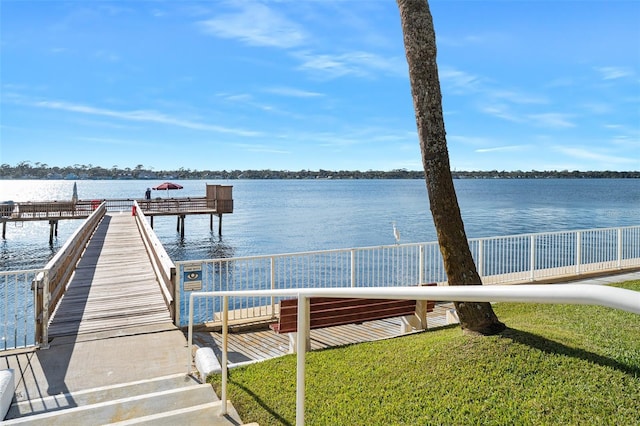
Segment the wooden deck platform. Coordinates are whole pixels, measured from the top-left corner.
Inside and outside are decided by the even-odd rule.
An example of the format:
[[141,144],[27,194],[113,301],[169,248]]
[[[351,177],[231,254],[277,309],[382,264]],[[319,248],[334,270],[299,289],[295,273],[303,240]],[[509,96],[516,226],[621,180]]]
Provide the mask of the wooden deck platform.
[[175,329],[162,295],[148,255],[134,219],[131,214],[107,214],[96,230],[80,261],[64,295],[51,320],[49,330],[49,339],[58,337],[100,332],[111,332],[118,336],[137,333],[146,328]]
[[[288,354],[289,342],[288,334],[278,334],[264,326],[258,329],[234,332],[234,327],[230,327],[228,345],[228,358],[231,365],[264,360]],[[352,324],[320,329],[310,330],[311,349],[315,350],[352,344],[393,338],[400,336],[400,318],[371,321],[360,324]],[[193,344],[198,347],[208,347],[212,348],[217,357],[221,360],[222,336],[221,332],[201,328],[195,330],[193,336]],[[436,304],[433,312],[428,313],[427,317],[428,329],[432,329],[446,326],[446,311],[453,308],[453,303]]]

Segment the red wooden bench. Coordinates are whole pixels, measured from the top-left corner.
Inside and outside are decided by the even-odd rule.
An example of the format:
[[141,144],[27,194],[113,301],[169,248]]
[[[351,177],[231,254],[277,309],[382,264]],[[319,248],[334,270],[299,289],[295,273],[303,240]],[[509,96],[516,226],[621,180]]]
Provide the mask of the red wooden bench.
[[[402,317],[401,333],[405,333],[414,329],[426,329],[426,312],[433,312],[435,301],[423,301],[396,299],[340,298],[313,297],[309,299],[309,319],[310,329],[315,329],[350,324],[358,324],[366,321]],[[294,354],[296,346],[298,299],[286,299],[280,301],[280,312],[278,322],[269,325],[277,333],[289,333],[289,352]],[[434,282],[426,285],[436,285]],[[306,348],[309,349],[309,341]]]

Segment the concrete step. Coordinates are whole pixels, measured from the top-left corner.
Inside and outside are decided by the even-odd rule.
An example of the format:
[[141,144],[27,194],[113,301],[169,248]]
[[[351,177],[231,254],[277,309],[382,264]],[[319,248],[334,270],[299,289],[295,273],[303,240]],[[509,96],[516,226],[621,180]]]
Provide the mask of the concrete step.
[[113,400],[109,400],[75,407],[7,420],[3,425],[23,424],[48,426],[61,425],[81,425],[86,426],[107,424],[155,415],[166,414],[188,408],[213,403],[218,399],[210,385],[206,384],[195,384],[189,386],[132,396]]
[[[61,394],[52,396],[13,403],[10,407],[6,417],[7,420],[31,415],[83,406],[135,396],[195,385],[200,383],[193,378],[184,374],[175,374],[157,378],[126,383]],[[218,399],[214,392],[214,400]]]
[[111,426],[139,425],[160,426],[191,425],[226,426],[233,424],[237,425],[238,423],[233,422],[230,417],[221,416],[220,413],[222,401],[216,401],[205,404],[170,411],[137,418],[111,424]]

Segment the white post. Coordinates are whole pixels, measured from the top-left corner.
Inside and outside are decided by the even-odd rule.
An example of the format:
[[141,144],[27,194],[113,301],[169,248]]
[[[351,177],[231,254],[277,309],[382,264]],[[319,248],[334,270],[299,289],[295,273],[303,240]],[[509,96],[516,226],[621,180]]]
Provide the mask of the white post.
[[420,245],[419,248],[419,260],[418,264],[419,269],[418,278],[418,284],[423,284],[424,282],[424,261],[425,249],[424,245]]
[[530,238],[530,277],[531,281],[535,281],[535,263],[536,259],[535,246],[535,235],[531,235]]
[[306,344],[309,334],[309,300],[306,296],[298,295],[297,334],[298,332],[297,347],[297,375],[296,398],[296,426],[304,426],[305,400],[305,366]]
[[42,314],[43,328],[43,332],[41,345],[41,349],[48,349],[49,347],[48,333],[49,323],[49,306],[50,302],[49,283],[49,270],[45,270],[44,273],[43,294],[42,295],[43,301],[42,303],[44,308]]
[[622,241],[622,228],[618,228],[617,231],[617,267],[620,269],[622,266],[622,250],[623,246]]
[[[181,264],[177,262],[176,267],[176,273],[174,279],[174,298],[175,302],[174,304],[175,316],[175,320],[174,324],[178,327],[180,327],[180,310],[181,312],[180,306],[181,300],[180,296],[181,290],[181,282],[180,278],[181,274]],[[190,318],[193,316],[191,314]]]
[[188,340],[187,363],[187,375],[191,374],[192,356],[192,350],[193,328],[193,306],[194,298],[192,292],[189,298],[188,333]]
[[222,385],[221,398],[222,402],[221,409],[221,415],[226,415],[228,411],[227,408],[227,396],[228,356],[228,306],[229,304],[227,295],[223,296],[222,319],[222,367],[221,365],[222,373]]
[[582,251],[581,249],[582,239],[582,235],[581,231],[577,231],[576,236],[576,261],[575,259],[576,265],[576,274],[580,275],[581,265],[581,255]]
[[351,274],[351,287],[356,287],[356,281],[355,254],[355,250],[352,249],[351,252],[350,260]]
[[[274,257],[270,257],[270,279],[271,289],[275,291],[275,261]],[[275,318],[275,297],[271,295],[271,314],[272,318]]]
[[478,243],[478,254],[477,267],[478,273],[481,278],[484,276],[484,264],[483,260],[484,254],[484,240],[479,238]]

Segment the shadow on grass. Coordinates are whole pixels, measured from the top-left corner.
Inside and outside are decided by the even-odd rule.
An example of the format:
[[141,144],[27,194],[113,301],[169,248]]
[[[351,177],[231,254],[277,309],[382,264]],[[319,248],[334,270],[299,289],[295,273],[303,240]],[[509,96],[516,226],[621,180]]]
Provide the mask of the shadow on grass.
[[[233,380],[229,379],[229,384],[233,383],[236,386],[250,396],[252,400],[256,402],[260,407],[274,417],[279,423],[283,425],[291,426],[294,424],[287,420],[278,413],[270,406],[266,403],[256,394],[253,391],[242,384],[241,383],[233,382]],[[216,393],[220,390],[216,388]]]
[[529,332],[508,328],[500,334],[511,339],[515,342],[532,347],[546,353],[563,355],[583,360],[605,367],[613,368],[631,376],[636,377],[640,377],[640,366],[632,366],[601,355],[578,348],[573,348],[560,343]]

